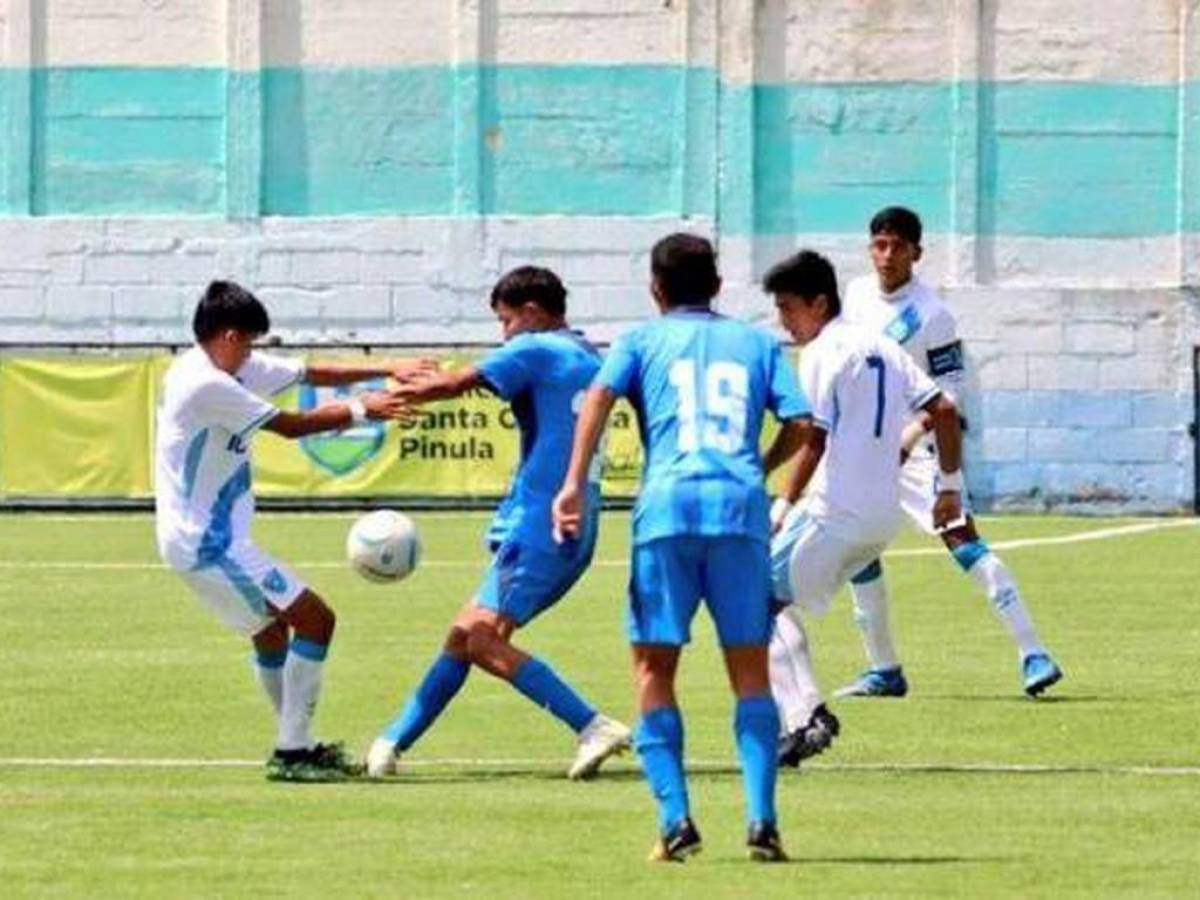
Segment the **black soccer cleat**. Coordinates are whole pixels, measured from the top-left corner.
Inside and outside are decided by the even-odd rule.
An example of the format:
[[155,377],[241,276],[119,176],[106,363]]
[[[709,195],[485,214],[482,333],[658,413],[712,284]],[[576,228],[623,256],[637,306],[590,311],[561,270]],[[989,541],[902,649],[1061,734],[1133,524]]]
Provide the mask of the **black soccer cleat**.
[[685,818],[655,843],[648,859],[653,862],[685,862],[687,858],[700,852],[702,848],[701,838],[691,818]]
[[760,862],[787,862],[788,858],[782,846],[781,839],[775,824],[770,822],[755,822],[749,827],[747,842],[747,856],[751,861]]
[[795,730],[780,738],[778,748],[778,762],[780,766],[797,768],[801,761],[824,752],[832,743],[834,738],[840,733],[840,721],[824,704],[820,704],[812,713],[808,722],[804,727]]

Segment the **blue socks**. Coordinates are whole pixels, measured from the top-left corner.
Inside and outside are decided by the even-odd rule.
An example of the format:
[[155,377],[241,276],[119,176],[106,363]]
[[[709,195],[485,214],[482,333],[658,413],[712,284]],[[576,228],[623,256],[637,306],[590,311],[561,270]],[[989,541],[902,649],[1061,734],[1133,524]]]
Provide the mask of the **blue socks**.
[[[636,731],[635,744],[647,779],[659,807],[660,832],[664,835],[689,815],[688,795],[683,766],[684,725],[678,707],[660,707],[644,714]],[[772,760],[774,751],[774,733],[772,739]]]
[[737,701],[734,726],[736,742],[742,767],[748,822],[776,822],[775,791],[777,771],[777,739],[780,729],[778,714],[774,700],[769,695],[741,699]]
[[396,743],[400,751],[408,750],[436,719],[465,682],[470,668],[470,663],[443,653],[434,662],[401,713],[383,732],[384,736]]
[[515,688],[536,704],[546,709],[578,734],[596,716],[596,710],[581,697],[549,666],[535,658],[529,658],[515,673],[512,683]]

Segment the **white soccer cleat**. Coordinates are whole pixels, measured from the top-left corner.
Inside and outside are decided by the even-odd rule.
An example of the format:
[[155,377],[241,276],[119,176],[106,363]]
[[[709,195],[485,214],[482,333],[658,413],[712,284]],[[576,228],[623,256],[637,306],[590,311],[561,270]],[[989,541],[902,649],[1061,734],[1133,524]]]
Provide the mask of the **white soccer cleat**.
[[399,756],[397,751],[396,744],[384,737],[378,737],[372,744],[367,754],[366,763],[366,775],[371,778],[381,778],[397,774],[397,763]]
[[588,779],[595,775],[604,761],[610,757],[622,753],[631,747],[631,731],[623,724],[598,713],[579,735],[577,753],[574,761],[568,772],[568,777],[573,780]]

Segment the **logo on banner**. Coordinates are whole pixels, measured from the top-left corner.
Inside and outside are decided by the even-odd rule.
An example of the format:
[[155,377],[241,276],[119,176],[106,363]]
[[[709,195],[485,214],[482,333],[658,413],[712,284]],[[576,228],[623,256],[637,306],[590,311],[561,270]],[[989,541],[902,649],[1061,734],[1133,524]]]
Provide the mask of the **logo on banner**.
[[[369,421],[363,425],[351,427],[339,432],[330,432],[305,436],[299,442],[303,452],[321,468],[336,476],[346,475],[358,468],[376,455],[383,446],[386,432],[386,423],[382,421]],[[352,386],[321,387],[305,384],[301,385],[299,399],[300,409],[307,412],[326,402],[345,399],[362,390],[381,390],[387,386],[382,378]]]

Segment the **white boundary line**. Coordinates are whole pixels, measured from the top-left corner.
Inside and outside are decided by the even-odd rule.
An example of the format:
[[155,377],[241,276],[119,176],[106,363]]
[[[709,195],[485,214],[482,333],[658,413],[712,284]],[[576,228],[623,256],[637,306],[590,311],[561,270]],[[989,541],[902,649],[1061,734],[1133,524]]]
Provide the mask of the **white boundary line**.
[[[1161,530],[1190,527],[1200,527],[1200,519],[1143,522],[1136,524],[1090,530],[1071,534],[1036,538],[1011,539],[990,544],[991,549],[1002,550],[1054,546],[1105,540]],[[167,571],[166,565],[154,562],[109,562],[30,560],[0,560],[0,570],[64,570],[79,571],[128,570]],[[883,555],[887,559],[936,556],[945,556],[947,551],[941,547],[900,549],[888,551]],[[485,558],[474,560],[424,560],[421,566],[437,568],[476,568],[487,563]],[[288,564],[298,569],[338,569],[347,567],[345,561],[307,561]],[[596,560],[591,564],[596,567],[623,567],[628,565],[627,560]]]
[[[1200,777],[1200,766],[1111,765],[1082,763],[1051,764],[949,763],[806,763],[803,769],[827,772],[1030,775],[1049,774],[1074,775],[1116,775],[1170,777]],[[69,758],[0,757],[0,768],[92,769],[99,768],[128,769],[182,769],[261,768],[264,764],[262,760],[236,759],[137,758],[91,757]],[[535,758],[443,758],[404,760],[403,767],[416,769],[455,768],[474,769],[503,768],[557,769],[566,765],[563,759]],[[692,759],[687,761],[688,768],[695,771],[735,769],[736,762],[707,759]]]

